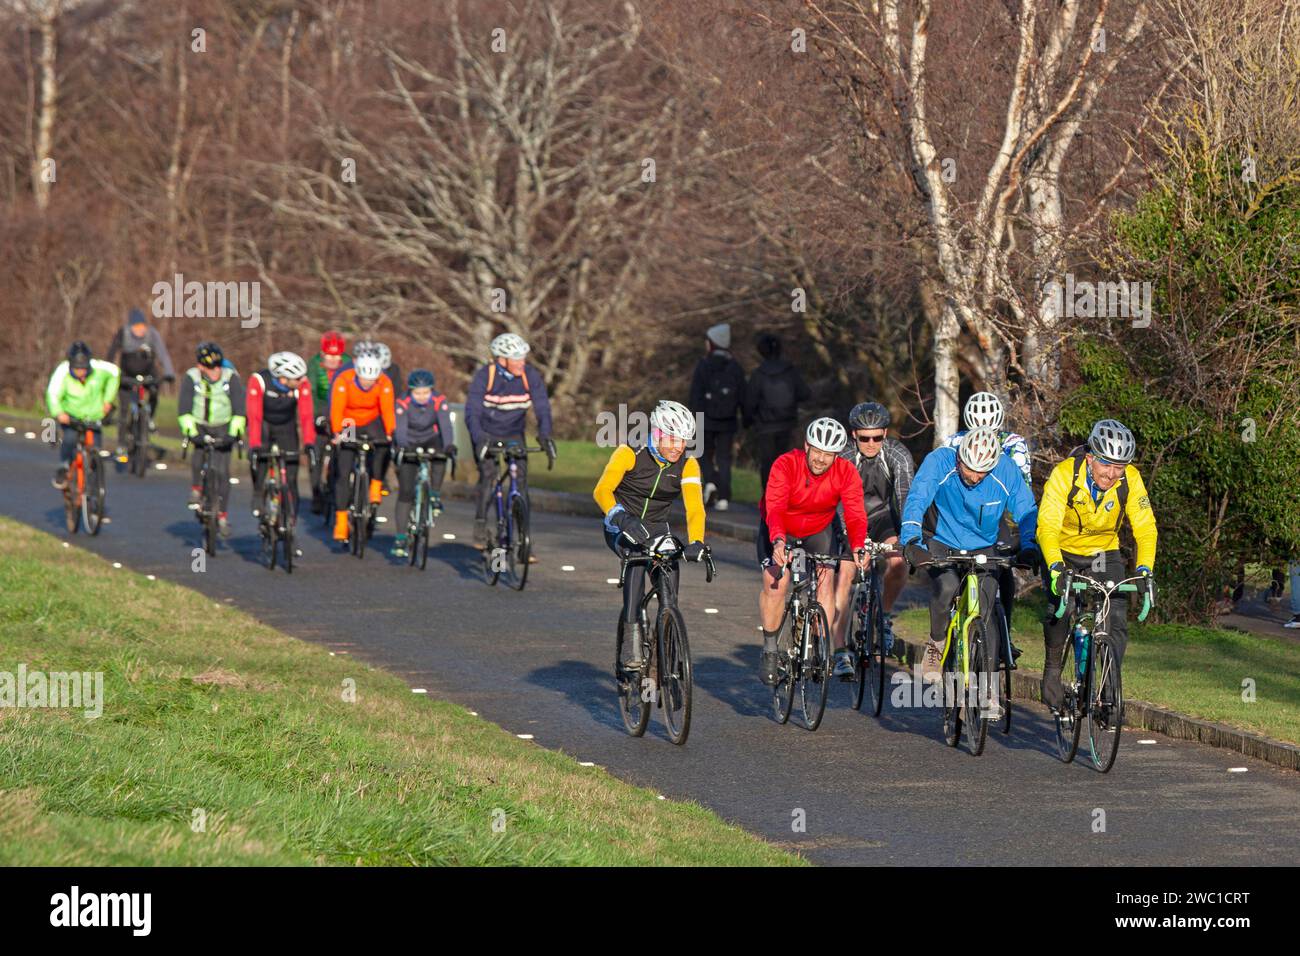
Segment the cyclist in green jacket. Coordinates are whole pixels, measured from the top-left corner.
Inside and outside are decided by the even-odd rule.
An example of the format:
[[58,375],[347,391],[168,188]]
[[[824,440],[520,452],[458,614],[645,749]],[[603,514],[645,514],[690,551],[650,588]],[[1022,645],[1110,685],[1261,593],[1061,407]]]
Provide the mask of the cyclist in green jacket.
[[352,357],[348,354],[344,337],[338,331],[330,331],[321,336],[320,351],[308,361],[308,377],[313,397],[316,437],[315,441],[316,451],[311,467],[312,502],[311,511],[319,515],[324,509],[323,489],[332,485],[335,476],[320,474],[325,459],[324,450],[331,437],[329,433],[329,409],[331,386],[335,375],[351,361]]
[[[233,365],[225,359],[221,348],[214,342],[203,342],[196,349],[197,366],[190,368],[181,379],[178,403],[178,421],[182,434],[191,439],[202,436],[210,436],[214,439],[236,438],[244,433],[246,422],[246,399],[245,390]],[[227,517],[230,483],[230,466],[231,448],[215,448],[211,463],[219,484],[218,531],[222,537],[229,537],[230,532]],[[200,505],[202,494],[201,481],[202,455],[196,451],[191,457],[192,479],[189,501],[191,509]]]
[[[116,364],[94,358],[86,342],[78,340],[69,347],[66,360],[57,365],[48,383],[46,395],[49,410],[61,427],[60,464],[53,480],[54,487],[61,490],[65,487],[68,465],[76,456],[78,432],[70,426],[73,419],[89,422],[100,422],[110,414],[118,390],[120,371]],[[102,439],[102,429],[96,427],[94,434],[96,445]]]

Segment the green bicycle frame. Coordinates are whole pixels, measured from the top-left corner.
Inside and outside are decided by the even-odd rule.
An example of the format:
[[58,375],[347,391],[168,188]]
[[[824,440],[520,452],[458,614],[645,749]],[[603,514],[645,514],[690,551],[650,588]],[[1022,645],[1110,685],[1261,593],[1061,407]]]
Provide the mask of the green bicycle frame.
[[950,617],[949,624],[941,657],[941,665],[946,662],[955,642],[960,668],[960,690],[963,694],[969,691],[970,655],[969,630],[980,618],[979,574],[969,570],[963,577],[961,587],[957,595],[954,612]]

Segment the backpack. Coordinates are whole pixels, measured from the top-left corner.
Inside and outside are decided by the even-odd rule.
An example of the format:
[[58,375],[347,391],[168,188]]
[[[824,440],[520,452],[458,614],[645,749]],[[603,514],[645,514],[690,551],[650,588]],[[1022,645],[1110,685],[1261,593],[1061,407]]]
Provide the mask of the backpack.
[[789,421],[795,418],[797,413],[797,392],[793,367],[788,367],[775,375],[763,375],[760,380],[761,384],[760,400],[756,412],[756,417],[763,422]]
[[742,390],[737,381],[735,361],[724,362],[709,362],[706,368],[706,379],[704,397],[704,414],[707,419],[723,421],[734,419],[739,408],[742,397]]
[[[1073,460],[1073,473],[1070,490],[1066,500],[1065,505],[1067,511],[1073,510],[1073,503],[1079,491],[1078,480],[1081,470],[1084,466],[1086,450],[1085,446],[1078,446],[1070,452],[1070,456]],[[1116,483],[1119,515],[1114,531],[1118,536],[1126,516],[1126,507],[1130,489],[1125,472]],[[1080,521],[1080,532],[1082,527]]]

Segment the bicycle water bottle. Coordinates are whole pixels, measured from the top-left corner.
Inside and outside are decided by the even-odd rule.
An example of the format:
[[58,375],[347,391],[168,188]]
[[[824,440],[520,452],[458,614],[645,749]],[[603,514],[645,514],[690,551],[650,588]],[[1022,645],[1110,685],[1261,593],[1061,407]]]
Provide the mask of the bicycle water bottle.
[[1083,679],[1085,672],[1085,666],[1090,640],[1090,632],[1082,622],[1076,625],[1073,635],[1074,647],[1077,675],[1079,680]]

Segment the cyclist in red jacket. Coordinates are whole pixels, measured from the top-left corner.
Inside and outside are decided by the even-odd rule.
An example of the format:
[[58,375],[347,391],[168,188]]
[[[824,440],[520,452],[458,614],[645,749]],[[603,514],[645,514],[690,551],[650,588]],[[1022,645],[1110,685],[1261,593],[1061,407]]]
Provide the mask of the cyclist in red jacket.
[[[763,682],[770,686],[776,683],[777,642],[789,588],[789,578],[783,574],[789,550],[799,547],[810,553],[842,554],[845,544],[835,532],[836,510],[842,503],[848,540],[859,568],[865,566],[867,527],[860,476],[850,461],[837,457],[847,444],[847,433],[840,423],[830,418],[819,418],[808,427],[804,447],[786,452],[773,463],[759,507],[760,519],[757,544],[762,580],[759,602],[764,644],[761,667]],[[826,596],[824,604],[830,633],[834,633],[833,567],[818,567],[818,592]]]

